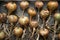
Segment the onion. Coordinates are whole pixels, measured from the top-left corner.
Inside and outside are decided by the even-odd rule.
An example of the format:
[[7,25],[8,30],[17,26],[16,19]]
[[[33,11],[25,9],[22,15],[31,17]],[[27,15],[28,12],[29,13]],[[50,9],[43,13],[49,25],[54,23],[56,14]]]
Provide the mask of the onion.
[[19,22],[20,24],[25,26],[26,25],[29,23],[29,18],[25,16],[19,18]]
[[39,32],[40,35],[44,37],[47,37],[49,32],[49,30],[45,28],[43,29],[41,28]]
[[40,8],[42,8],[44,4],[43,3],[42,1],[36,1],[35,3],[35,7]]
[[44,39],[45,40],[46,40],[47,35],[48,37],[49,31],[49,30],[45,28],[41,28],[38,32],[39,33],[37,39],[38,40],[39,39],[39,35],[41,35]]
[[32,36],[33,38],[34,32],[35,34],[36,29],[38,26],[38,22],[36,21],[31,21],[30,19],[30,26],[33,30],[31,38]]
[[13,23],[17,22],[18,18],[18,17],[14,15],[10,15],[6,17],[9,19],[7,20],[11,23]]
[[60,34],[59,32],[58,37],[60,40]]
[[56,1],[49,1],[47,5],[48,9],[51,11],[53,11],[58,8],[58,2]]
[[38,26],[38,22],[36,21],[31,21],[30,23],[30,27],[35,28]]
[[23,1],[21,3],[20,1],[20,6],[24,11],[29,5],[30,4],[26,1]]
[[0,22],[5,22],[6,20],[6,15],[7,14],[3,13],[1,14],[0,15]]
[[35,16],[36,14],[36,10],[34,8],[30,7],[28,10],[28,14],[31,16]]
[[14,11],[15,11],[17,7],[16,3],[14,3],[10,2],[6,4],[6,8],[8,9],[8,15],[9,15]]
[[45,20],[49,15],[49,11],[46,9],[44,10],[43,10],[40,12],[41,18]]
[[2,30],[0,33],[0,39],[4,39],[5,38],[5,34]]
[[23,29],[20,27],[15,27],[13,30],[15,35],[18,37],[20,37],[23,33]]
[[54,18],[56,19],[54,20],[60,21],[60,13],[55,13]]

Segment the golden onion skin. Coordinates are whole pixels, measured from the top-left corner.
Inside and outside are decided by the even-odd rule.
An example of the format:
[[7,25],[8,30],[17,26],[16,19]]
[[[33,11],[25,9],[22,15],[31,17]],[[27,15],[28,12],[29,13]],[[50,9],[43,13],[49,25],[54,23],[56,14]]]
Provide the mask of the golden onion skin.
[[27,25],[29,22],[29,18],[25,16],[19,18],[19,23],[22,25]]
[[55,13],[54,15],[54,19],[60,22],[60,13]]
[[51,11],[53,11],[58,8],[58,2],[56,1],[49,1],[47,5],[47,8]]
[[31,16],[35,16],[36,14],[36,10],[34,8],[30,7],[28,10],[28,14]]
[[1,15],[0,13],[0,22],[5,22],[7,18],[7,17],[6,13],[2,13]]
[[58,34],[58,38],[60,39],[60,34]]
[[29,3],[27,1],[24,1],[20,2],[20,6],[24,11],[27,7],[28,9]]
[[30,21],[30,27],[32,28],[36,28],[38,26],[38,22],[36,21]]
[[39,9],[43,7],[43,5],[44,5],[42,1],[36,1],[35,3],[35,7],[39,8]]
[[10,23],[14,23],[17,22],[18,18],[18,17],[14,15],[10,15],[8,16],[7,17],[7,18]]
[[10,2],[6,4],[6,8],[10,11],[13,11],[17,9],[17,7],[16,3],[14,3]]
[[39,32],[40,35],[44,37],[47,37],[49,33],[49,30],[45,28],[43,29],[41,28]]
[[23,33],[23,29],[19,27],[15,27],[13,31],[14,31],[14,35],[17,35],[15,36],[20,37]]
[[5,34],[2,30],[0,33],[0,39],[4,39],[5,38]]
[[46,8],[44,11],[43,9],[40,13],[41,18],[46,19],[49,15],[50,14],[48,10]]

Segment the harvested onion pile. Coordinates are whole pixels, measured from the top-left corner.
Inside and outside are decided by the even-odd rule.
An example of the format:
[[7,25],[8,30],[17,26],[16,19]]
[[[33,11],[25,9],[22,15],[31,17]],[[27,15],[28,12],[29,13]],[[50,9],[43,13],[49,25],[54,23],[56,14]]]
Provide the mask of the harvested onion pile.
[[[1,23],[0,30],[0,39],[3,40],[12,40],[11,36],[12,38],[12,36],[17,38],[15,39],[18,40],[25,40],[25,37],[26,39],[27,40],[40,40],[40,38],[44,40],[48,40],[46,39],[50,40],[48,39],[52,40],[56,40],[55,39],[57,35],[58,39],[60,39],[60,30],[59,32],[60,28],[59,26],[60,24],[60,13],[58,12],[57,11],[59,5],[58,1],[54,0],[50,0],[46,5],[44,2],[44,1],[39,0],[32,2],[34,1],[30,2],[32,1],[22,0],[20,1],[22,2],[15,2],[11,1],[13,2],[6,2],[8,3],[4,4],[5,6],[4,7],[8,10],[5,10],[7,13],[2,12],[4,13],[0,13],[0,25]],[[53,20],[54,22],[53,26],[49,24],[51,20],[50,21],[51,17],[55,20]],[[51,38],[49,38],[49,35],[52,34]],[[35,37],[33,36],[38,35]],[[49,28],[50,29],[47,28],[48,26]],[[59,35],[56,34],[57,32],[58,34]],[[22,9],[22,13],[21,11]],[[25,36],[29,36],[27,37]]]

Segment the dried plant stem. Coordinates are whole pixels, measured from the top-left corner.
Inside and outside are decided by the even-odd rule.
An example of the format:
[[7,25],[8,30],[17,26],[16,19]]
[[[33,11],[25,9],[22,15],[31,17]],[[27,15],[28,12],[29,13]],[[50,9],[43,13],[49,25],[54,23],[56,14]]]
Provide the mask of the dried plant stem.
[[3,27],[5,28],[3,29],[6,34],[8,37],[5,39],[7,40],[7,39],[11,40],[10,37],[9,31],[6,25],[5,23]]
[[36,30],[37,29],[33,28],[32,36],[31,36],[32,38],[34,34]]
[[29,32],[31,32],[31,28],[29,26],[28,30],[29,28]]
[[26,33],[25,34],[26,30],[26,27],[23,32],[22,39],[25,37]]
[[11,27],[9,29],[9,38],[8,36],[9,40],[11,40],[10,36],[11,37],[12,36],[12,32],[13,26],[12,28],[13,23],[11,23]]
[[38,10],[38,24],[39,22],[39,8]]
[[5,30],[8,30],[8,27],[7,29],[6,24],[3,24],[3,29],[7,36],[8,35],[9,37],[9,33]]
[[52,40],[55,40],[56,35],[56,31],[57,21],[55,21],[54,28],[54,34]]
[[12,11],[8,10],[8,15],[10,15]]
[[[32,19],[32,16],[30,16],[30,23]],[[31,28],[29,26],[29,30],[31,33]]]
[[30,16],[30,23],[32,19],[32,16]]
[[39,20],[40,20],[39,11],[39,7],[38,9],[38,16],[37,14],[38,20],[37,19],[38,23],[39,28],[40,27]]
[[48,23],[51,18],[51,13],[50,11],[50,16],[48,18],[46,22],[46,26],[48,26]]
[[39,40],[39,33],[38,35],[36,40]]
[[41,27],[42,28],[44,28],[45,20],[43,18],[43,23]]
[[10,31],[10,35],[11,34],[13,27],[13,23],[11,23]]
[[23,10],[22,15],[23,17],[24,15],[24,11],[26,10]]

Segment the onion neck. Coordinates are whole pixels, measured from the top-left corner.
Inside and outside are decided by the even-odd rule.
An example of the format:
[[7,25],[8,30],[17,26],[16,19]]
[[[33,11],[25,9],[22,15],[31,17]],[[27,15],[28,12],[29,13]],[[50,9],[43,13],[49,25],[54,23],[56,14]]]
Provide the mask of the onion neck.
[[12,11],[9,10],[8,13],[8,15],[10,15]]
[[41,27],[42,28],[44,28],[45,22],[44,18],[43,21],[43,23]]
[[39,7],[38,9],[38,23],[39,21]]
[[51,18],[51,12],[50,10],[50,14],[46,22],[46,26],[48,26],[48,23]]
[[32,16],[30,16],[30,23],[32,19]]
[[54,34],[52,40],[55,40],[56,34],[56,27],[58,23],[59,22],[55,21],[54,28]]
[[22,15],[23,17],[24,15],[24,11],[26,10],[23,10]]

